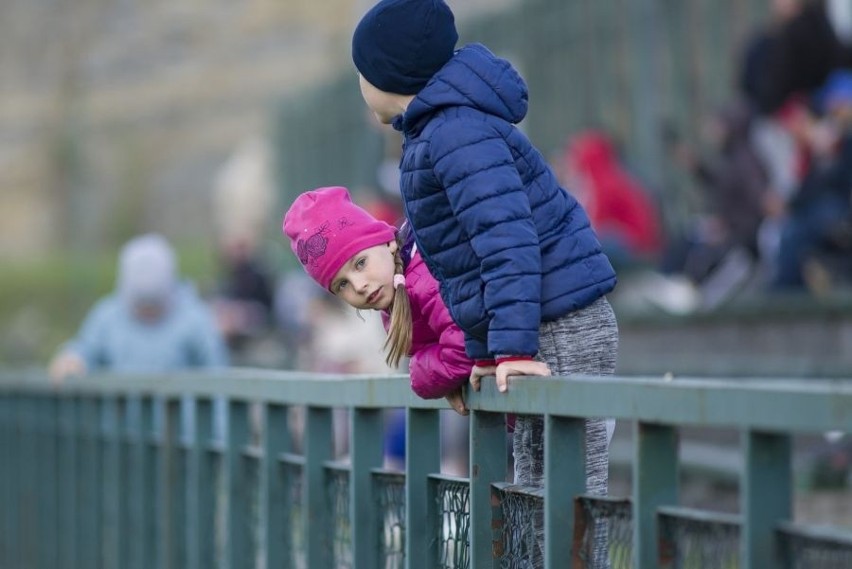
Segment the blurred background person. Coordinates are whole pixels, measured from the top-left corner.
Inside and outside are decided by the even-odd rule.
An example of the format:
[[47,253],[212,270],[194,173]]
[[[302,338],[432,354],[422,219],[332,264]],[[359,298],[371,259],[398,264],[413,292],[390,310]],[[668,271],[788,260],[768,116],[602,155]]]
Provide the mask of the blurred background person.
[[257,247],[248,239],[236,239],[227,241],[221,245],[219,261],[220,267],[220,278],[215,299],[213,303],[218,324],[223,334],[232,357],[246,365],[257,364],[257,354],[253,348],[272,331],[274,294],[271,272],[257,251]]
[[605,252],[619,273],[638,267],[657,265],[663,246],[663,230],[660,220],[660,214],[652,196],[621,163],[612,139],[602,130],[587,130],[573,137],[568,143],[563,160],[563,185],[569,189],[584,206]]
[[235,364],[258,367],[279,367],[286,361],[274,329],[274,274],[264,256],[262,244],[270,219],[269,215],[275,200],[268,145],[258,138],[251,138],[237,148],[218,171],[213,186],[212,204],[217,247],[218,280],[212,305],[219,326]]
[[742,101],[734,101],[721,107],[704,120],[702,132],[705,151],[701,152],[682,142],[671,140],[669,149],[674,160],[698,182],[701,192],[703,207],[690,230],[669,248],[665,270],[681,272],[700,289],[703,308],[714,308],[732,296],[752,278],[762,274],[763,260],[759,243],[761,227],[767,218],[777,216],[783,208],[783,198],[773,191],[765,164],[754,146],[751,135],[755,115],[750,106]]
[[776,25],[770,25],[764,40],[752,46],[751,57],[746,60],[744,84],[762,114],[773,114],[783,107],[792,97],[811,94],[822,86],[832,72],[838,69],[852,69],[852,4],[847,0],[775,0],[769,5]]
[[850,202],[852,198],[852,71],[842,70],[832,74],[820,92],[818,99],[822,117],[808,122],[811,161],[809,168],[801,184],[789,202],[782,227],[778,256],[778,269],[772,284],[775,290],[809,290],[816,293],[825,293],[831,284],[850,283],[849,260],[852,255],[852,244],[850,240]]
[[227,365],[228,359],[224,344],[209,310],[197,294],[192,284],[179,280],[175,255],[169,243],[159,234],[146,234],[130,240],[121,251],[115,292],[99,301],[90,311],[75,337],[63,346],[49,364],[49,372],[54,381],[60,382],[67,377],[102,370],[121,372],[162,372],[182,369],[219,367]]

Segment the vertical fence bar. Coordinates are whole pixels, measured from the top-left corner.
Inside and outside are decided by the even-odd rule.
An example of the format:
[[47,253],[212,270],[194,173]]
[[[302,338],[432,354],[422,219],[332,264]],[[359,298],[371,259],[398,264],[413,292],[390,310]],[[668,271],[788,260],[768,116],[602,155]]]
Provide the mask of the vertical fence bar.
[[666,426],[640,422],[635,423],[635,455],[633,469],[634,497],[634,566],[638,569],[655,569],[658,565],[658,530],[656,510],[661,505],[676,505],[678,497],[678,435],[676,429]]
[[212,419],[212,401],[206,398],[196,400],[193,448],[191,455],[190,478],[186,491],[190,495],[189,504],[187,545],[189,569],[207,569],[215,566],[215,537],[216,495],[214,489],[214,455],[211,448],[213,444]]
[[226,478],[228,482],[227,519],[227,547],[229,563],[229,569],[240,569],[252,567],[253,553],[250,548],[251,536],[249,529],[249,501],[251,494],[248,488],[248,481],[245,474],[247,457],[245,455],[249,441],[248,418],[248,404],[243,401],[230,401],[228,407],[228,428],[225,452],[226,470]]
[[3,504],[0,508],[0,569],[6,569],[12,565],[9,558],[11,521],[9,517],[12,510],[9,471],[10,466],[16,462],[11,455],[9,443],[10,442],[9,429],[11,428],[9,396],[8,392],[0,393],[0,504]]
[[47,537],[45,546],[45,568],[50,569],[58,569],[64,564],[58,556],[60,528],[59,523],[59,486],[61,476],[56,474],[60,472],[59,467],[59,397],[53,394],[48,394],[43,399],[45,422],[46,422],[45,441],[46,448],[45,461],[40,467],[47,473],[45,492],[44,527]]
[[4,462],[0,466],[3,472],[3,482],[4,486],[1,490],[4,494],[4,506],[2,515],[5,521],[5,529],[4,534],[0,539],[5,543],[3,555],[4,568],[13,569],[19,566],[19,528],[18,523],[19,493],[17,466],[20,462],[19,445],[20,438],[19,431],[19,412],[20,398],[14,391],[3,396],[3,412],[2,419],[5,424]]
[[54,534],[52,527],[56,520],[54,506],[55,493],[53,489],[56,477],[55,463],[53,457],[53,424],[56,419],[51,406],[52,396],[48,393],[37,393],[34,399],[34,414],[37,437],[35,453],[36,485],[36,505],[38,509],[36,531],[37,549],[36,566],[40,569],[47,569],[53,566],[54,560]]
[[372,470],[382,466],[383,458],[383,436],[384,428],[382,410],[355,408],[350,413],[351,426],[350,433],[350,447],[352,458],[350,473],[350,522],[352,530],[353,560],[355,567],[380,567],[379,557],[380,549],[378,525],[379,514],[378,509],[379,501],[373,490]]
[[187,486],[190,442],[189,441],[191,422],[194,416],[194,401],[187,395],[183,395],[170,410],[169,416],[171,449],[169,455],[171,462],[169,467],[171,503],[170,520],[171,527],[170,534],[172,557],[171,568],[176,569],[185,569],[188,565],[187,537],[188,533],[188,499]]
[[139,457],[140,489],[138,500],[140,514],[139,519],[139,539],[133,542],[138,545],[135,551],[134,560],[139,559],[136,567],[143,569],[156,566],[157,561],[158,523],[157,515],[158,489],[157,479],[158,465],[159,428],[154,422],[155,406],[159,403],[149,396],[145,396],[141,401],[140,410]]
[[472,568],[499,567],[499,560],[492,550],[496,542],[502,543],[502,536],[495,536],[492,525],[492,482],[505,482],[507,465],[506,446],[506,430],[504,414],[473,411],[471,415],[470,438],[470,515],[471,522],[470,533],[470,559]]
[[289,515],[292,504],[288,504],[288,497],[279,460],[280,455],[290,451],[290,438],[288,426],[288,407],[276,404],[267,404],[264,411],[263,440],[263,460],[261,502],[261,518],[264,525],[263,531],[265,547],[264,554],[264,567],[268,568],[283,567],[286,554],[283,546],[286,523],[284,518]]
[[32,543],[32,555],[31,560],[32,566],[40,568],[46,565],[46,551],[48,536],[46,530],[46,507],[47,487],[51,482],[52,475],[46,468],[46,438],[48,430],[47,418],[44,407],[44,396],[38,392],[30,396],[30,409],[32,440],[31,438],[32,476],[30,483],[32,487],[32,506],[35,510],[31,515],[32,535],[27,537]]
[[134,521],[139,512],[134,507],[134,496],[139,493],[140,487],[134,484],[135,468],[136,439],[139,425],[139,399],[135,396],[121,398],[119,405],[120,409],[118,429],[120,433],[119,468],[119,530],[118,559],[119,567],[132,568],[133,563],[130,543],[138,538],[139,534],[134,532]]
[[79,566],[87,569],[100,567],[101,523],[101,497],[102,477],[99,448],[100,415],[98,401],[92,396],[81,397],[79,420],[81,433],[78,467],[79,500],[78,505],[82,507],[76,512],[76,522],[80,528],[80,540],[78,544]]
[[141,549],[144,542],[143,519],[143,470],[145,438],[142,428],[142,420],[143,408],[142,397],[135,395],[128,400],[125,418],[125,432],[127,443],[126,461],[127,465],[125,482],[126,486],[126,526],[128,539],[123,541],[126,549],[124,566],[130,569],[142,569]]
[[77,494],[78,485],[77,474],[79,470],[77,462],[79,445],[79,437],[77,413],[78,409],[78,399],[73,396],[65,396],[60,399],[59,406],[59,422],[58,426],[59,440],[58,472],[61,473],[58,480],[59,503],[58,512],[58,525],[61,529],[58,544],[58,557],[61,562],[62,569],[74,569],[78,567],[76,563],[78,558],[76,533],[78,509]]
[[121,516],[119,503],[122,490],[120,464],[120,444],[121,434],[118,405],[116,397],[108,397],[101,401],[101,438],[100,445],[104,479],[102,487],[104,508],[103,513],[104,529],[101,549],[103,554],[103,566],[109,568],[118,566],[118,555],[121,537],[119,523]]
[[438,566],[434,535],[436,529],[435,518],[431,515],[436,509],[432,502],[429,490],[429,475],[440,472],[440,417],[438,412],[430,410],[409,409],[406,412],[406,480],[405,561],[407,569],[431,569]]
[[328,502],[326,498],[326,479],[324,465],[332,456],[332,417],[330,408],[308,406],[306,411],[305,442],[304,492],[302,509],[304,522],[304,533],[306,541],[307,567],[314,569],[328,569],[331,565],[331,522]]
[[779,522],[791,519],[792,486],[791,459],[791,439],[790,435],[748,431],[745,435],[745,463],[742,499],[744,529],[742,542],[741,563],[745,569],[760,569],[768,567],[782,567],[776,544],[775,529]]
[[22,428],[20,453],[21,459],[21,493],[19,501],[19,516],[21,527],[20,537],[22,548],[21,565],[25,567],[34,566],[38,564],[37,512],[38,508],[38,471],[36,467],[37,457],[36,451],[38,438],[37,432],[36,405],[35,397],[31,394],[22,397]]
[[183,502],[184,496],[180,488],[181,474],[180,445],[181,405],[178,399],[169,398],[165,401],[161,443],[159,451],[159,514],[158,518],[160,551],[159,564],[163,569],[180,569],[186,566],[184,557],[185,549],[185,542],[182,530],[185,529],[184,517],[185,509]]
[[545,568],[550,569],[565,565],[566,560],[573,559],[574,527],[573,501],[575,496],[586,492],[585,458],[585,423],[583,419],[560,417],[548,415],[545,418],[545,492],[544,511],[545,533]]

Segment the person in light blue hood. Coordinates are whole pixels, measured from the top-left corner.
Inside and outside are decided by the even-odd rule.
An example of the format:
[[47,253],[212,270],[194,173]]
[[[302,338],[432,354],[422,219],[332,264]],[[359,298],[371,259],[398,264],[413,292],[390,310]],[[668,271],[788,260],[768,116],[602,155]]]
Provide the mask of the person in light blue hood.
[[210,311],[198,296],[192,285],[178,278],[174,251],[161,235],[147,234],[133,239],[125,245],[120,255],[116,291],[98,302],[88,314],[76,336],[63,346],[50,364],[50,375],[56,383],[69,376],[95,371],[154,373],[193,368],[224,367],[228,362],[226,348]]
[[[508,376],[585,374],[599,376],[614,374],[618,341],[617,322],[605,296],[615,288],[616,276],[581,205],[558,181],[542,155],[516,126],[528,113],[527,85],[509,62],[494,55],[484,45],[472,44],[456,49],[457,35],[453,13],[443,0],[381,0],[362,17],[353,34],[352,55],[365,101],[380,123],[390,124],[404,136],[400,184],[405,212],[421,255],[440,286],[440,292],[454,320],[465,333],[466,353],[477,362],[469,380],[476,391],[485,375],[495,375],[499,391],[508,391]],[[514,435],[515,483],[536,487],[543,483],[543,420],[539,417],[517,417]],[[587,487],[591,493],[605,494],[607,485],[608,435],[605,420],[590,420],[587,424]],[[605,534],[596,537],[597,567],[605,566]],[[532,553],[531,566],[541,566],[541,553]]]

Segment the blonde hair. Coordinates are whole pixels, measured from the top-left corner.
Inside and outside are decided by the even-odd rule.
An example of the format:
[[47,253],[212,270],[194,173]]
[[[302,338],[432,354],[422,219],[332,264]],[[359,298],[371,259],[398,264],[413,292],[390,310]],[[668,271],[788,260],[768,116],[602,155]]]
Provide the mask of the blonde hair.
[[[390,314],[390,324],[388,330],[388,335],[383,348],[387,351],[386,362],[389,366],[397,368],[402,357],[409,355],[412,343],[413,328],[411,310],[409,297],[404,284],[399,284],[395,288]],[[402,239],[397,235],[397,249],[394,254],[395,274],[404,275],[403,261],[401,256],[402,244]]]

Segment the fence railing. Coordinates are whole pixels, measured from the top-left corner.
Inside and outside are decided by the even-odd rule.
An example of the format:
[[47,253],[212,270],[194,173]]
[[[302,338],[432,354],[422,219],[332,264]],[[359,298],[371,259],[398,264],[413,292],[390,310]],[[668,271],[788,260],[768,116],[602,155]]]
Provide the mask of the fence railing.
[[[467,398],[470,409],[470,479],[440,475],[439,411],[446,403],[416,398],[404,377],[338,376],[228,369],[219,373],[138,377],[90,376],[53,389],[40,374],[0,373],[0,568],[229,568],[447,568],[518,567],[536,541],[532,533],[536,518],[543,522],[545,567],[592,567],[588,533],[604,528],[609,540],[609,568],[852,567],[852,531],[800,525],[793,520],[792,437],[797,433],[852,430],[852,382],[837,381],[542,378],[513,380],[509,394],[498,394],[492,380]],[[678,502],[678,432],[681,427],[741,428],[744,458],[739,515],[688,510]],[[630,498],[586,497],[583,457],[584,417],[611,417],[633,424],[635,450]],[[507,485],[505,413],[545,415],[546,486],[540,490]],[[383,411],[390,408],[407,409],[405,472],[383,471]],[[333,455],[332,410],[349,409],[349,454],[344,461]],[[293,409],[303,412],[303,436],[295,441],[291,432]]]

